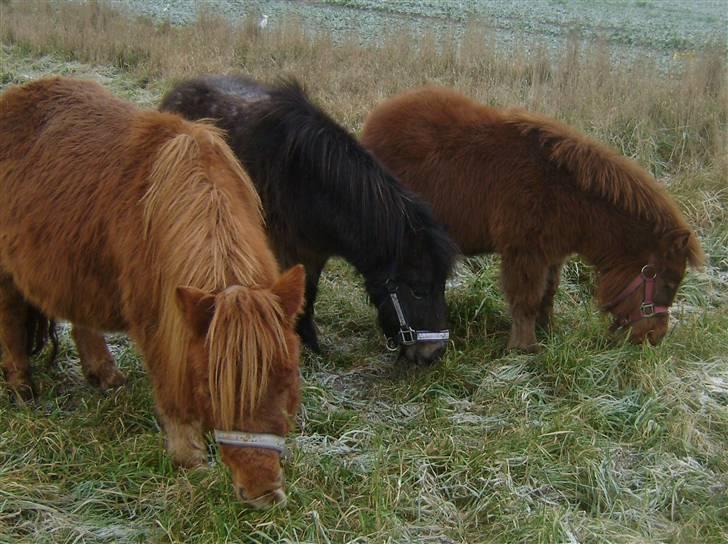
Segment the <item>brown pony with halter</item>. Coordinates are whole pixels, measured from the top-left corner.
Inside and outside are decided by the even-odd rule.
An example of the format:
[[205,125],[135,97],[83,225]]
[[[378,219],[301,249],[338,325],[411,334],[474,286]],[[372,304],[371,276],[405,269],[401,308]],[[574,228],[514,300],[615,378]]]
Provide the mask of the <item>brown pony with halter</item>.
[[642,167],[556,120],[521,110],[499,110],[486,106],[448,89],[427,87],[393,97],[372,110],[365,124],[362,141],[404,184],[430,201],[437,216],[466,255],[495,252],[502,256],[502,281],[513,319],[508,348],[536,350],[535,324],[549,325],[562,262],[572,253],[580,254],[598,270],[597,297],[603,309],[615,315],[613,329],[631,327],[631,340],[657,342],[667,331],[669,309],[687,266],[701,267],[704,259],[700,244],[667,192]]
[[166,434],[167,449],[175,462],[189,467],[208,463],[204,432],[214,429],[224,462],[232,469],[234,486],[241,499],[259,508],[285,501],[279,455],[299,398],[298,369],[299,342],[293,326],[303,300],[303,270],[299,265],[281,276],[263,231],[260,201],[251,183],[217,130],[206,124],[188,122],[173,114],[137,110],[92,82],[53,78],[13,87],[0,96],[0,302],[0,337],[6,381],[18,398],[29,399],[33,393],[28,356],[28,321],[38,313],[72,322],[74,337],[86,376],[103,387],[117,386],[125,378],[116,368],[100,331],[128,331],[142,353],[152,381],[157,409]]

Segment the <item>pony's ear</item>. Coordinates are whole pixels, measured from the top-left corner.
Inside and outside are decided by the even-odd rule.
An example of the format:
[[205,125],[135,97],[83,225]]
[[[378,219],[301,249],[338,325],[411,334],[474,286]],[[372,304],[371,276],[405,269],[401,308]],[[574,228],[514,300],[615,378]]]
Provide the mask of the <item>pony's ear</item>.
[[688,229],[676,229],[668,234],[668,244],[669,250],[675,254],[684,254],[687,252],[692,234]]
[[665,235],[662,243],[666,254],[672,256],[684,256],[692,268],[702,269],[704,264],[705,257],[699,242],[695,234],[690,229],[680,228],[672,231]]
[[302,311],[305,289],[305,270],[302,264],[298,264],[281,275],[276,284],[272,287],[272,291],[279,299],[285,314],[290,320],[294,320],[297,315]]
[[199,337],[205,337],[208,330],[214,314],[215,306],[215,296],[193,287],[183,287],[181,286],[176,289],[177,302],[183,314],[185,322],[192,332]]

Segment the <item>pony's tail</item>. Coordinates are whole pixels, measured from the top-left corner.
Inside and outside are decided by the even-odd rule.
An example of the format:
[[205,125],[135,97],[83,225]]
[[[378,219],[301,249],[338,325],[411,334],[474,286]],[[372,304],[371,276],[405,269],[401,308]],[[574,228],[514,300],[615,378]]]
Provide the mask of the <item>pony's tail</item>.
[[56,322],[44,315],[41,311],[30,305],[25,325],[26,333],[26,351],[29,356],[34,356],[41,352],[49,341],[51,342],[51,350],[46,363],[50,365],[55,361],[58,351],[59,346],[56,326]]

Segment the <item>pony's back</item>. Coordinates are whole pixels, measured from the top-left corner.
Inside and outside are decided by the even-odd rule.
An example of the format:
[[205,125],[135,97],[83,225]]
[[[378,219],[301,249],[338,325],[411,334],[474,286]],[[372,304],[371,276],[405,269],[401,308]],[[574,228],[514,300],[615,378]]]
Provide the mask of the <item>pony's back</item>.
[[[276,267],[263,236],[259,200],[251,183],[224,142],[218,131],[209,125],[189,122],[174,114],[140,110],[116,97],[94,82],[52,77],[8,90],[0,99],[0,189],[6,197],[0,207],[0,230],[5,238],[0,250],[0,269],[24,268],[20,286],[43,311],[84,323],[83,292],[91,299],[108,299],[103,328],[125,329],[121,297],[108,297],[109,292],[121,292],[120,278],[133,284],[158,274],[180,266],[171,255],[180,243],[188,244],[195,239],[183,230],[191,224],[208,222],[207,217],[190,215],[195,211],[213,214],[212,209],[179,205],[203,201],[212,186],[221,190],[225,198],[218,205],[235,208],[236,232],[250,235],[237,241],[236,254],[269,255],[255,265],[271,285]],[[64,297],[52,286],[64,281],[79,297]],[[161,254],[170,256],[150,269],[150,262]],[[205,274],[188,272],[187,284]],[[211,243],[210,253],[220,248]],[[222,272],[217,271],[216,280],[219,284]],[[149,194],[155,188],[152,206]],[[215,181],[213,185],[209,173],[214,172]],[[194,233],[204,238],[205,232]]]
[[[441,220],[450,226],[451,232],[465,252],[489,251],[498,246],[498,238],[512,237],[508,231],[529,224],[528,220],[518,222],[502,215],[507,208],[528,210],[528,216],[539,229],[548,228],[547,221],[554,220],[553,230],[561,229],[562,222],[584,218],[575,215],[581,208],[574,199],[587,198],[608,214],[620,214],[647,225],[658,235],[676,229],[688,229],[687,224],[672,199],[645,169],[601,143],[554,119],[521,109],[497,109],[477,102],[453,90],[436,87],[425,87],[390,98],[370,113],[365,124],[362,141],[370,149],[411,188],[432,202]],[[690,250],[690,263],[699,264],[703,257],[697,240],[692,238]]]

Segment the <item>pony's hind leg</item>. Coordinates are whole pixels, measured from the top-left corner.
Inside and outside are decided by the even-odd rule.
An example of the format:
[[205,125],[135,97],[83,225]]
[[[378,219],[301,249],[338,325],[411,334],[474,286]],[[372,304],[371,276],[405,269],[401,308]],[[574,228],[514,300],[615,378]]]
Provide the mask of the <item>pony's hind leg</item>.
[[539,351],[535,333],[536,321],[546,288],[547,266],[543,260],[532,254],[525,252],[510,252],[502,254],[502,279],[503,287],[511,309],[512,325],[507,349],[519,349],[531,352]]
[[29,361],[29,342],[27,325],[32,309],[9,277],[0,275],[0,347],[2,347],[2,367],[5,379],[11,391],[18,400],[28,401],[34,397],[34,389]]
[[72,334],[79,353],[82,368],[88,382],[95,386],[106,389],[122,386],[126,381],[126,377],[118,369],[102,335],[96,331],[74,324]]
[[544,330],[549,330],[551,326],[553,318],[553,303],[555,294],[559,287],[562,263],[558,263],[549,266],[547,272],[545,289],[539,309],[536,323],[538,327]]

